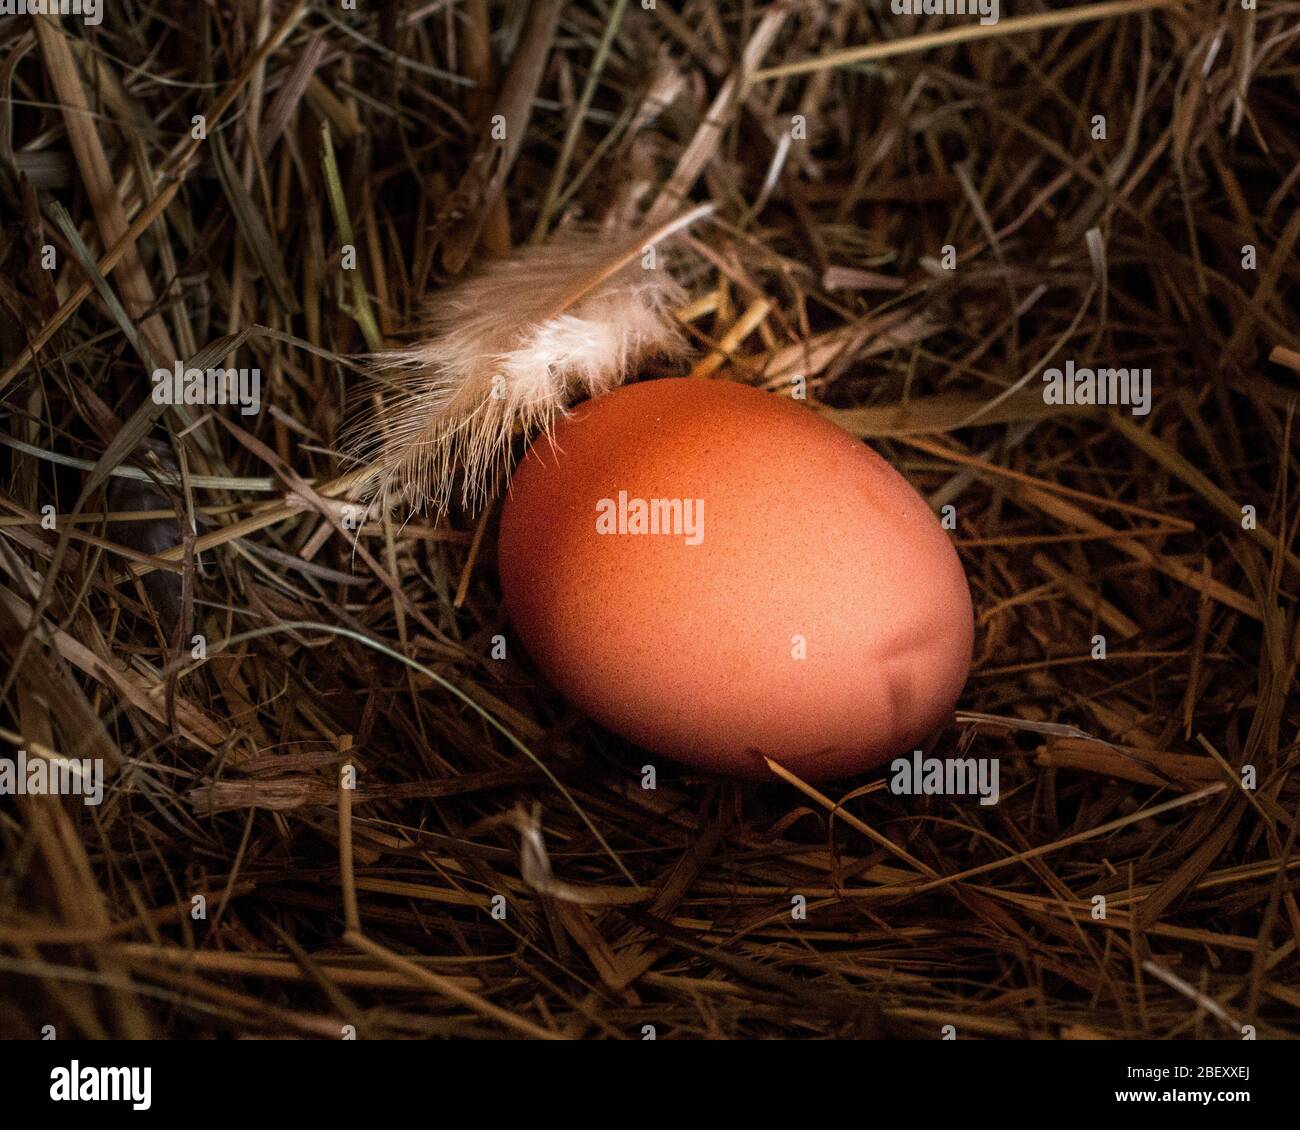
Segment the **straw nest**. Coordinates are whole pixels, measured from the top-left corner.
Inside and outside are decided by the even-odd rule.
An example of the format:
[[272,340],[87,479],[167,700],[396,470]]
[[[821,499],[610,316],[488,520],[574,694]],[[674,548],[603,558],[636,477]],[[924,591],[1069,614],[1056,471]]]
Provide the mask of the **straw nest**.
[[[0,23],[1,736],[14,753],[102,759],[104,803],[26,795],[0,800],[0,1032],[70,1036],[358,1036],[781,1037],[1155,1037],[1280,1037],[1300,1033],[1296,504],[1300,146],[1294,127],[1300,6],[1121,1],[1082,9],[1019,3],[989,27],[970,17],[894,15],[888,4],[625,3],[333,3],[274,0],[173,7],[138,0],[106,9],[102,24],[11,18]],[[493,558],[495,509],[443,520],[348,511],[356,473],[338,447],[365,353],[403,341],[424,296],[480,261],[573,224],[658,216],[706,199],[718,210],[676,245],[695,371],[777,390],[802,377],[812,403],[883,450],[938,507],[951,504],[979,618],[975,670],[938,753],[1000,758],[1001,802],[892,795],[880,773],[814,790],[786,774],[755,786],[704,778],[659,762],[657,789],[640,787],[645,759],[559,701],[515,645],[493,660],[492,637],[506,634]],[[150,371],[177,358],[261,369],[261,411],[152,404]],[[1044,402],[1042,368],[1071,359],[1152,370],[1151,413]]]

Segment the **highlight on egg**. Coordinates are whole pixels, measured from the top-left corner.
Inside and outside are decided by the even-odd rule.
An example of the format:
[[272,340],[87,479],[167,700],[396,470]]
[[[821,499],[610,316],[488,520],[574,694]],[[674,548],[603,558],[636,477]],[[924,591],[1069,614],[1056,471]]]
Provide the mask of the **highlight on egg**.
[[841,777],[871,769],[928,741],[948,720],[969,672],[974,636],[970,590],[952,543],[923,498],[878,453],[797,401],[722,379],[656,379],[628,385],[579,405],[532,445],[515,471],[501,517],[498,554],[505,608],[525,648],[550,683],[586,715],[640,747],[704,770],[750,778],[770,776],[765,756],[807,780]]

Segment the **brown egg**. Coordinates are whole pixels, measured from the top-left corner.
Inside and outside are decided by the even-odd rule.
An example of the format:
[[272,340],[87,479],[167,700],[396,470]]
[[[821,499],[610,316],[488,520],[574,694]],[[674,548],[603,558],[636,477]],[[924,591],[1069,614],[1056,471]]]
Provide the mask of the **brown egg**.
[[918,493],[873,450],[794,400],[723,380],[663,379],[634,384],[582,404],[532,447],[515,472],[501,522],[498,558],[506,607],[520,639],[550,682],[587,715],[640,746],[703,769],[741,776],[769,776],[760,752],[811,780],[865,771],[916,747],[945,723],[965,682],[973,648],[973,616],[968,584],[948,536]]

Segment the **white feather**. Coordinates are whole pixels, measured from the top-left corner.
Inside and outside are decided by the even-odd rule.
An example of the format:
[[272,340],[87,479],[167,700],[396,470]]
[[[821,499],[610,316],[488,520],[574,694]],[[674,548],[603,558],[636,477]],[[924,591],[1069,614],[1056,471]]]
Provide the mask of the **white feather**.
[[530,437],[547,430],[573,400],[606,392],[621,384],[636,365],[652,355],[679,353],[685,345],[670,312],[684,301],[684,293],[665,268],[643,269],[642,249],[705,214],[701,207],[646,236],[611,240],[607,234],[567,235],[488,266],[477,276],[447,288],[432,300],[421,339],[409,347],[378,355],[374,364],[383,395],[381,410],[354,426],[348,445],[360,458],[374,463],[374,493],[385,508],[397,501],[444,511],[452,498],[457,471],[463,475],[462,499],[472,509],[487,501],[499,476],[508,471],[514,435]]

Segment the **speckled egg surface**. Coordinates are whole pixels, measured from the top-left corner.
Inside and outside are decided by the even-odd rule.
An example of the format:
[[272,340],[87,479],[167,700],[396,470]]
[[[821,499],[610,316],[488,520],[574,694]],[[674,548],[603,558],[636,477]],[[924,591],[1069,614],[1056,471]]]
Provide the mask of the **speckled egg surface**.
[[663,379],[633,384],[581,405],[533,445],[515,472],[500,524],[499,565],[506,608],[521,641],[551,683],[587,715],[643,748],[706,770],[749,777],[769,776],[760,753],[812,781],[864,771],[918,746],[948,718],[967,677],[973,646],[972,608],[968,584],[951,542],[926,503],[891,465],[864,444],[794,400],[723,380]]

